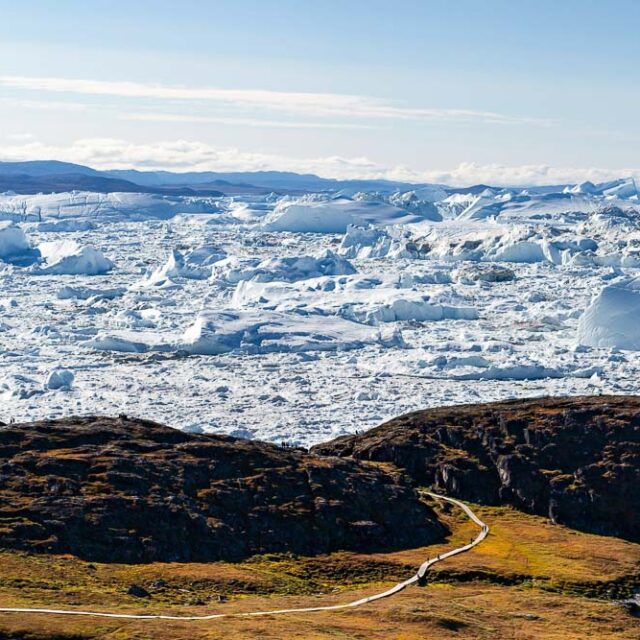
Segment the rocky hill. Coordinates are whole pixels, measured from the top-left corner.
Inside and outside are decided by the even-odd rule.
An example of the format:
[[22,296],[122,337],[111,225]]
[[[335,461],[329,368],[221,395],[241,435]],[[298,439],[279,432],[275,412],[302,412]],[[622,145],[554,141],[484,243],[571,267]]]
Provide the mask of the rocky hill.
[[402,416],[363,434],[343,437],[313,448],[312,452],[222,436],[189,434],[147,421],[122,418],[77,418],[7,425],[0,428],[0,547],[55,553],[70,553],[87,560],[117,562],[234,560],[265,552],[290,552],[310,555],[341,549],[363,552],[415,547],[435,542],[448,531],[420,500],[412,485],[431,485],[451,496],[492,505],[507,504],[581,530],[640,541],[640,397],[587,397],[531,400],[432,409]]
[[406,472],[417,484],[434,486],[448,495],[491,505],[510,504],[529,513],[547,516],[554,521],[585,531],[617,536],[634,541],[640,540],[640,397],[600,396],[553,399],[542,399],[439,408],[407,414],[360,435],[342,437],[311,449],[316,454],[392,463]]
[[311,555],[338,549],[377,550],[424,545],[441,538],[447,530],[399,474],[352,460],[330,460],[298,450],[228,437],[188,434],[155,423],[124,418],[72,418],[0,427],[0,547],[70,554],[89,560],[129,562],[237,559],[258,553],[284,551]]

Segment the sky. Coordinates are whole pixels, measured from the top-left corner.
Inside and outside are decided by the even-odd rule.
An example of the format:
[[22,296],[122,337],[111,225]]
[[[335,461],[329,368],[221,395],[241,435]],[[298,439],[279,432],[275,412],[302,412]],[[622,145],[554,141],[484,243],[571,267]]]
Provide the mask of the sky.
[[635,0],[392,0],[90,0],[0,0],[0,160],[58,159],[107,168],[234,171],[288,170],[341,178],[363,177],[465,184],[547,184],[640,175],[640,81],[640,3]]

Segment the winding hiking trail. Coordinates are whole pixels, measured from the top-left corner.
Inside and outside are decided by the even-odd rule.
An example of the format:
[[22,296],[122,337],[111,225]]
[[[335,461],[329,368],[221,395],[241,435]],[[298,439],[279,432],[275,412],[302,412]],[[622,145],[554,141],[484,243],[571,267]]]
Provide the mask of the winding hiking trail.
[[489,532],[489,526],[482,521],[467,505],[456,499],[447,497],[428,491],[422,491],[425,495],[454,504],[463,510],[466,515],[480,528],[480,532],[472,542],[427,560],[420,566],[416,574],[404,581],[383,592],[357,600],[341,604],[312,607],[236,613],[225,613],[196,616],[179,616],[152,614],[131,614],[40,608],[20,608],[0,607],[0,613],[27,613],[126,619],[149,620],[159,620],[203,621],[223,618],[242,617],[251,617],[297,613],[307,613],[355,608],[393,595],[403,590],[414,583],[421,583],[425,580],[428,569],[435,564],[453,556],[470,550],[484,540]]

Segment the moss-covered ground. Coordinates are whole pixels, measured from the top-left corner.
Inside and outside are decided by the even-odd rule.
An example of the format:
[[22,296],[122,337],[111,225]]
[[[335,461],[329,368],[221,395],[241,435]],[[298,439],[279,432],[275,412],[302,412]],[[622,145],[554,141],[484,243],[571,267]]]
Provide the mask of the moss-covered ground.
[[[435,566],[427,587],[412,587],[390,599],[349,611],[271,616],[264,618],[229,618],[204,622],[135,621],[22,614],[0,614],[0,638],[43,640],[81,638],[130,639],[305,638],[412,640],[417,638],[620,639],[640,638],[640,622],[615,602],[640,587],[640,545],[616,539],[581,533],[508,508],[475,507],[476,512],[492,527],[489,538],[473,550]],[[478,530],[455,509],[441,513],[454,533],[440,545],[392,553],[363,555],[346,552],[311,558],[282,555],[259,556],[240,563],[122,565],[90,563],[66,556],[33,555],[14,551],[0,551],[0,606],[76,608],[110,611],[199,615],[215,612],[236,612],[328,604],[359,598],[408,577],[425,558],[468,541]],[[150,595],[141,599],[126,593],[131,584],[142,586]]]

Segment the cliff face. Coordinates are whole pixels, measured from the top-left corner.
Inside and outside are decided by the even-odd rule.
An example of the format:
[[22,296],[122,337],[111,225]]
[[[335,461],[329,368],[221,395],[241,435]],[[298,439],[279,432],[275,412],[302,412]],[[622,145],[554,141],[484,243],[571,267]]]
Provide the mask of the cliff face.
[[405,471],[417,484],[432,485],[451,496],[487,504],[510,504],[529,513],[548,516],[554,521],[585,531],[617,536],[636,541],[640,541],[640,397],[600,396],[553,399],[542,399],[440,408],[416,412],[395,419],[361,435],[342,437],[312,449],[313,453],[365,460],[391,462]]
[[263,443],[218,436],[191,435],[147,421],[103,418],[71,418],[62,420],[10,425],[0,428],[0,546],[58,553],[71,553],[85,559],[127,562],[239,559],[256,553],[286,551],[310,555],[338,549],[375,550],[425,545],[439,539],[447,531],[398,474],[352,460],[332,460]]

